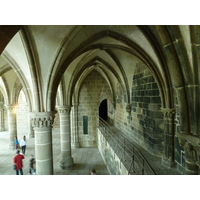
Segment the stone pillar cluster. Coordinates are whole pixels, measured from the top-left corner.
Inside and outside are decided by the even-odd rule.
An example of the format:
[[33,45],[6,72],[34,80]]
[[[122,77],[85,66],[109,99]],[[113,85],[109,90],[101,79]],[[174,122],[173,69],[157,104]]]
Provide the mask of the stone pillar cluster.
[[53,162],[52,143],[52,126],[54,119],[55,112],[39,112],[32,115],[32,126],[34,127],[35,135],[35,151],[36,159],[37,175],[53,175]]
[[164,121],[165,125],[164,132],[164,157],[162,159],[162,164],[166,165],[170,167],[174,167],[175,166],[174,159],[174,121],[175,109],[167,108],[163,108],[162,111],[164,115]]
[[4,123],[4,103],[2,102],[0,102],[0,131],[4,131],[5,130]]
[[14,105],[7,105],[8,117],[8,127],[10,139],[9,140],[9,148],[12,149],[13,149],[14,143],[14,137],[17,137],[17,131],[16,116],[16,106]]
[[185,165],[185,174],[188,175],[195,175],[200,174],[200,138],[196,136],[184,133],[177,132],[176,134],[179,140],[180,145],[184,148],[185,156],[184,155]]
[[73,121],[73,125],[72,129],[73,127],[72,136],[72,148],[79,148],[80,144],[79,146],[78,135],[78,104],[74,104],[73,107],[73,116],[72,116],[73,118],[72,123]]
[[71,156],[71,139],[70,122],[70,116],[71,106],[59,106],[57,107],[60,117],[60,127],[61,145],[61,156],[60,167],[63,169],[69,169],[73,167],[74,166],[74,162],[72,157]]

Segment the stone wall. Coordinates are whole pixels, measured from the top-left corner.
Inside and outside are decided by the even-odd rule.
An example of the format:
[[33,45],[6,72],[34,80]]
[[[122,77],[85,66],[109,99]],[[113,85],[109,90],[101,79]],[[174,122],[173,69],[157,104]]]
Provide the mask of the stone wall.
[[131,103],[132,109],[130,114],[126,110],[126,102],[123,100],[125,99],[121,90],[119,86],[118,92],[117,90],[116,105],[115,115],[109,115],[110,118],[113,118],[114,125],[125,133],[129,137],[133,139],[142,146],[149,151],[154,154],[162,156],[163,155],[164,145],[163,136],[164,138],[164,122],[163,115],[161,111],[161,99],[159,95],[159,91],[158,86],[151,72],[145,65],[141,63],[137,63],[136,66],[132,72],[133,73],[132,77],[133,77],[131,92]]
[[[102,76],[101,74],[96,71],[92,71],[85,79],[82,84],[82,86],[80,90],[79,100],[78,113],[78,133],[79,143],[81,147],[97,146],[97,131],[99,115],[99,107],[101,102],[105,99],[110,99],[111,97],[111,92],[108,85],[106,81]],[[88,118],[88,134],[84,134],[83,131],[83,116],[87,116]]]
[[16,110],[17,126],[17,131],[18,137],[19,139],[23,137],[23,135],[27,136],[28,138],[29,132],[29,117],[28,106],[23,92],[20,92],[20,94],[18,100],[18,105]]
[[99,130],[98,131],[98,148],[104,161],[104,162],[106,165],[110,175],[128,175],[128,171],[124,166],[122,162],[121,162],[119,158],[113,150],[112,148],[106,140]]
[[[181,146],[180,146],[178,137],[176,136],[175,135],[175,140],[174,144],[176,145],[174,145],[175,151],[175,162],[177,166],[177,169],[182,173],[184,172],[185,166],[185,152],[183,147]],[[175,90],[174,89],[174,94],[175,110],[176,110],[174,122],[175,122],[175,132],[179,132],[180,130],[180,125],[179,116],[180,116],[178,103],[177,94]]]

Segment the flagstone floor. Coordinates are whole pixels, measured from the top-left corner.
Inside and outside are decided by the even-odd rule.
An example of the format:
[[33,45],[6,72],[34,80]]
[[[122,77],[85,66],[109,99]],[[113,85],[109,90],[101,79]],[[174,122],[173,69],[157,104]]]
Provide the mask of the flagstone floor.
[[[80,148],[72,149],[72,156],[74,160],[74,165],[73,169],[67,170],[62,170],[59,166],[59,160],[61,159],[60,154],[60,139],[59,130],[53,130],[52,134],[53,136],[53,157],[54,171],[54,175],[89,175],[92,168],[96,169],[98,175],[109,175],[109,173],[106,167],[98,149],[98,148],[94,147],[88,148]],[[16,150],[12,150],[8,148],[9,142],[9,135],[8,131],[4,131],[6,132],[0,132],[0,175],[15,175],[15,171],[13,169],[13,158],[16,154]],[[25,156],[25,158],[23,162],[24,168],[23,166],[23,171],[24,175],[29,175],[29,162],[30,156],[31,154],[35,155],[35,146],[34,148],[35,139],[33,138],[28,138],[28,135],[27,137],[27,146]],[[23,136],[18,133],[18,136],[19,142]]]

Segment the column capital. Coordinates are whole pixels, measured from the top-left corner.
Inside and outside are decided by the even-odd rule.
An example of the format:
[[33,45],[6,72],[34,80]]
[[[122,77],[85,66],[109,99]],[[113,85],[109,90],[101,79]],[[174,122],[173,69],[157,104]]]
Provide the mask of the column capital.
[[8,104],[7,106],[6,104],[7,110],[12,111],[16,111],[16,109],[17,105],[15,104]]
[[58,109],[59,114],[69,114],[71,110],[71,107],[73,106],[69,105],[67,106],[59,106],[55,107]]
[[53,124],[56,111],[51,111],[53,112],[38,112],[34,113],[34,111],[31,115],[31,122],[33,127],[36,128],[48,128],[52,127]]
[[165,117],[169,117],[173,116],[176,112],[177,111],[173,108],[161,108],[161,110]]
[[76,102],[74,104],[73,102],[73,107],[77,107],[81,104],[77,102]]

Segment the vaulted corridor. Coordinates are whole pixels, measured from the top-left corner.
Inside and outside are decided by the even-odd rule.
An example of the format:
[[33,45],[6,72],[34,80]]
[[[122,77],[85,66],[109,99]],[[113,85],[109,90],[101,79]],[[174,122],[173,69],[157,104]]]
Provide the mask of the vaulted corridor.
[[73,155],[73,149],[94,148],[101,146],[101,153],[108,162],[106,164],[108,169],[112,169],[112,174],[124,174],[118,167],[115,155],[108,147],[103,138],[99,139],[99,116],[106,120],[114,127],[120,130],[121,135],[125,136],[153,156],[159,158],[159,168],[168,168],[183,175],[200,175],[200,119],[200,101],[199,90],[200,86],[199,71],[199,52],[200,30],[198,25],[79,25],[30,25],[8,26],[0,25],[0,131],[7,131],[9,136],[7,141],[8,149],[12,150],[14,137],[19,137],[19,134],[24,134],[27,138],[34,139],[35,154],[37,169],[37,175],[54,175],[54,160],[53,131],[58,128],[60,136],[60,146],[58,166],[63,170],[72,170],[75,166]]
[[[95,169],[96,169],[98,175],[109,175],[108,171],[105,165],[97,147],[85,148],[81,148],[73,149],[72,152],[72,157],[74,158],[74,162],[75,164],[73,168],[68,170],[63,170],[59,167],[60,153],[60,139],[59,130],[53,130],[53,153],[54,159],[53,157],[54,167],[54,175],[90,175],[90,170],[94,168]],[[4,131],[6,132],[0,132],[0,175],[15,175],[15,170],[13,170],[13,158],[16,154],[16,150],[10,149],[8,149],[9,138],[9,134],[8,131]],[[23,161],[24,166],[23,169],[24,175],[29,175],[29,164],[30,156],[31,154],[35,155],[35,149],[34,145],[35,143],[35,139],[33,138],[28,138],[27,141],[27,149],[25,154],[25,158]],[[23,138],[23,134],[19,134],[19,138]]]

